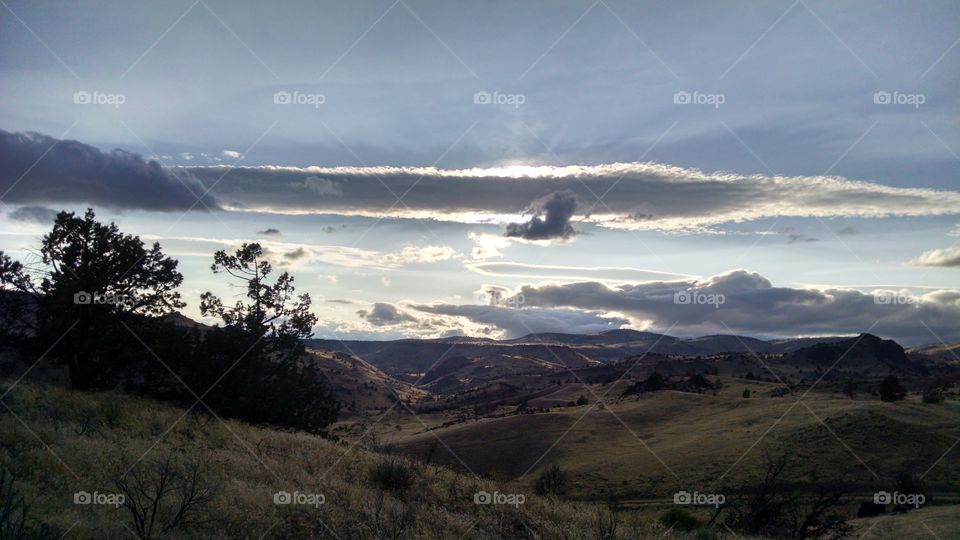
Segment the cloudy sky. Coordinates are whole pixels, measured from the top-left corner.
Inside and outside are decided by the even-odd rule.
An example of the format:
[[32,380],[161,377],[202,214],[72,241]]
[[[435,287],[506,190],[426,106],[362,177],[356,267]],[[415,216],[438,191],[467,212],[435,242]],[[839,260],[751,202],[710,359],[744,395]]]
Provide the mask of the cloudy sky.
[[162,2],[39,2],[4,0],[0,4],[0,249],[26,259],[57,210],[94,207],[100,216],[161,245],[182,262],[188,316],[196,316],[201,291],[235,294],[208,271],[213,251],[256,240],[315,298],[319,336],[347,338],[471,335],[514,337],[534,331],[587,332],[629,327],[684,336],[734,332],[766,337],[872,332],[913,344],[960,340],[960,21],[960,4],[949,2],[635,2],[596,0],[554,2],[403,0],[340,2],[190,0]]

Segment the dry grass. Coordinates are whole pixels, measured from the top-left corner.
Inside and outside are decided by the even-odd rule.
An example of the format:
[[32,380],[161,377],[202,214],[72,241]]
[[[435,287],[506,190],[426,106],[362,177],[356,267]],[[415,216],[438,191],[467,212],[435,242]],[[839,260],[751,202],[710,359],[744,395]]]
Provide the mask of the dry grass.
[[[601,499],[623,485],[623,494],[657,493],[674,488],[669,474],[608,411],[596,410],[588,414],[525,480],[499,482],[369,451],[366,446],[218,420],[198,406],[191,411],[122,394],[76,392],[59,387],[22,382],[4,397],[0,413],[0,466],[15,478],[14,486],[30,506],[30,520],[73,538],[129,537],[133,521],[125,508],[74,505],[73,494],[79,491],[114,493],[116,479],[143,456],[133,473],[172,456],[177,462],[201,462],[203,479],[215,495],[209,503],[200,506],[166,537],[181,538],[638,538],[734,537],[725,531],[669,531],[657,518],[669,504],[639,505],[613,515],[603,503],[565,501],[533,495],[533,482],[542,468],[558,461],[571,476],[571,494]],[[790,405],[786,399],[736,399],[741,387],[716,397],[662,393],[650,399],[614,405],[617,414],[687,481],[698,467],[710,474],[725,468]],[[956,435],[956,403],[931,409],[921,403],[882,404],[869,401],[854,401],[811,395],[810,406],[854,447],[894,435],[881,429],[908,430],[912,437]],[[526,448],[524,440],[541,440],[541,447],[556,439],[586,408],[581,407],[543,415],[527,415],[471,424],[436,432],[462,458],[525,464],[524,449],[542,454],[545,448]],[[855,522],[862,534],[872,525],[875,537],[922,537],[928,526],[943,538],[958,536],[957,506],[942,506]],[[842,455],[827,445],[833,436],[804,431],[819,425],[808,411],[795,409],[779,424],[787,437],[802,434],[829,455]],[[526,501],[520,506],[474,504],[475,492],[523,493]],[[324,494],[324,505],[274,505],[274,493]],[[947,456],[933,479],[942,486],[955,486],[956,456]],[[916,440],[887,440],[903,460],[918,452]],[[376,473],[386,462],[406,480],[384,483]],[[896,461],[875,452],[864,457],[879,470]],[[865,433],[853,429],[866,418],[873,422]],[[745,472],[752,468],[749,458],[741,464]],[[606,536],[615,522],[615,536]],[[694,512],[702,521],[708,514]]]
[[[678,489],[705,489],[714,485],[737,486],[753,482],[759,473],[763,457],[760,448],[769,443],[785,446],[822,474],[850,473],[850,479],[865,490],[886,487],[902,472],[922,474],[936,462],[937,468],[925,481],[936,492],[960,492],[960,454],[953,453],[937,461],[960,436],[960,403],[954,400],[935,405],[923,404],[917,399],[888,404],[866,395],[855,401],[836,394],[814,392],[806,396],[802,405],[789,395],[778,398],[768,397],[775,385],[727,380],[723,391],[718,396],[667,391],[612,403],[607,409],[583,407],[557,408],[553,412],[467,422],[427,433],[412,420],[393,436],[403,454],[423,456],[438,437],[453,451],[453,455],[442,446],[434,454],[434,461],[456,467],[466,466],[479,474],[514,479],[533,466],[528,475],[511,483],[517,490],[531,485],[541,469],[558,463],[571,473],[570,495],[575,498],[603,500],[609,497],[628,499],[668,498]],[[748,386],[755,397],[744,399],[739,396]],[[594,393],[601,396],[606,389],[594,385]],[[577,385],[576,392],[589,394],[582,386]],[[751,450],[751,446],[762,438],[763,442]],[[882,478],[878,482],[871,470]]]
[[[232,421],[221,422],[197,408],[190,411],[117,393],[86,393],[21,381],[2,401],[10,408],[0,409],[0,465],[14,476],[14,486],[29,504],[31,521],[48,526],[57,536],[69,530],[69,538],[118,538],[131,535],[132,521],[125,508],[74,504],[74,492],[114,493],[116,479],[137,461],[140,468],[174,455],[177,460],[203,463],[203,479],[216,489],[213,500],[195,510],[169,537],[239,538],[396,538],[505,538],[528,537],[555,538],[594,538],[611,524],[609,513],[600,506],[562,502],[525,493],[525,502],[518,508],[505,505],[476,505],[474,492],[505,490],[493,482],[393,457],[410,469],[410,483],[401,490],[386,490],[372,482],[370,472],[384,457],[345,443],[337,443],[304,434],[275,431]],[[662,536],[667,530],[654,519],[631,513],[620,513],[617,538]],[[274,505],[274,493],[281,491],[325,495],[325,505]]]

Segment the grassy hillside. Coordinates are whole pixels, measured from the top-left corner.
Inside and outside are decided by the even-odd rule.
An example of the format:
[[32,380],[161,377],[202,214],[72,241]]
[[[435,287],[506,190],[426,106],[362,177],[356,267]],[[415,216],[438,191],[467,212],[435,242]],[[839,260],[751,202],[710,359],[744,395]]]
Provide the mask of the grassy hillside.
[[[116,393],[88,393],[22,381],[4,396],[0,415],[0,466],[13,477],[13,486],[28,506],[28,521],[34,530],[45,529],[39,537],[102,538],[129,537],[135,526],[126,508],[73,504],[76,491],[104,494],[118,492],[115,480],[133,465],[127,480],[146,479],[140,486],[151,490],[150,476],[169,460],[175,473],[173,480],[194,479],[200,491],[210,490],[211,500],[196,507],[167,537],[244,538],[517,538],[595,538],[607,511],[598,506],[562,502],[525,493],[526,499],[519,509],[506,505],[475,505],[475,491],[505,492],[504,486],[441,468],[386,457],[344,442],[338,443],[303,434],[276,431],[227,420],[223,423],[203,411],[201,406],[188,410]],[[650,517],[621,513],[617,538],[682,537]],[[274,505],[275,492],[325,495],[322,506]],[[386,460],[397,460],[377,477],[371,473]],[[173,510],[161,508],[160,515]]]
[[395,379],[362,359],[341,353],[308,349],[307,357],[325,377],[329,387],[341,404],[341,418],[366,415],[372,411],[386,409],[395,401],[397,396],[407,402],[415,402],[427,396],[428,392],[412,385]]
[[[673,488],[668,474],[628,431],[611,424],[609,411],[593,410],[571,430],[570,425],[587,407],[485,420],[436,432],[442,442],[433,461],[443,461],[443,446],[449,444],[476,472],[509,469],[485,479],[446,468],[377,453],[358,445],[216,419],[199,406],[187,410],[114,392],[88,393],[23,380],[4,395],[0,412],[0,466],[28,507],[27,521],[36,538],[106,538],[135,536],[136,522],[126,507],[74,504],[74,494],[83,491],[102,496],[121,492],[117,479],[126,478],[127,493],[151,494],[166,463],[174,489],[161,498],[155,532],[175,513],[177,498],[193,492],[200,500],[164,538],[665,538],[743,538],[718,529],[685,532],[658,521],[670,501],[652,505],[624,500],[620,510],[611,512],[604,503],[564,501],[532,494],[533,477],[546,463],[559,462],[573,473],[571,496],[602,499],[616,490],[641,497]],[[619,416],[682,476],[686,487],[727,467],[782,407],[786,400],[735,400],[733,387],[715,397],[665,392],[652,398],[612,405]],[[864,414],[878,417],[865,436],[887,440],[885,451],[918,465],[956,434],[955,403],[931,413],[916,402],[881,406],[820,398],[810,405],[850,442],[842,420]],[[921,538],[920,529],[928,526],[943,538],[960,536],[957,507],[934,506],[909,514],[854,520],[859,532]],[[475,492],[521,493],[526,499],[521,506],[474,504]],[[934,476],[937,490],[957,486],[958,458],[948,455]],[[322,506],[274,504],[276,492],[324,495]],[[796,410],[782,421],[784,437],[796,437],[813,424]],[[569,432],[526,479],[515,479],[535,454],[543,454],[567,428]],[[410,449],[435,437],[406,425],[400,430]],[[889,460],[876,451],[865,457],[873,468],[886,473]],[[813,444],[829,448],[829,440],[812,438]],[[710,514],[705,510],[693,510],[702,520]],[[749,458],[737,470],[751,470]],[[13,383],[2,380],[4,391]],[[608,535],[615,520],[616,533]]]
[[[572,497],[601,500],[613,496],[624,499],[667,498],[673,491],[721,484],[733,487],[751,483],[760,472],[761,449],[768,444],[784,446],[821,474],[839,475],[848,471],[850,480],[867,492],[890,486],[899,473],[923,473],[936,462],[936,470],[925,479],[930,489],[960,495],[960,455],[952,453],[937,461],[960,436],[960,402],[950,400],[937,404],[921,403],[916,395],[904,402],[884,403],[867,394],[853,400],[839,394],[813,392],[804,398],[805,406],[789,396],[769,397],[776,384],[724,378],[724,389],[716,395],[666,391],[617,399],[619,391],[612,391],[605,407],[555,407],[546,412],[477,419],[439,427],[427,433],[416,420],[393,436],[404,452],[414,457],[430,454],[435,461],[512,481],[517,487],[529,484],[544,467],[557,463],[573,474]],[[565,385],[554,393],[530,402],[530,407],[548,406],[586,395],[593,404],[594,396],[581,385]],[[608,389],[601,385],[592,385],[593,392],[600,396]],[[743,389],[750,389],[754,397],[742,399]],[[747,451],[769,430],[759,447]],[[438,437],[446,445],[432,450]]]

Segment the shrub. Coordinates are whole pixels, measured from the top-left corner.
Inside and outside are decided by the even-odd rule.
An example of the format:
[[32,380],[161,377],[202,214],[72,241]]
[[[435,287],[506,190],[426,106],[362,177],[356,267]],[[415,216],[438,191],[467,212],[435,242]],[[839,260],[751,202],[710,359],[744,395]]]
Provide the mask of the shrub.
[[543,471],[536,481],[535,488],[535,492],[540,496],[551,495],[561,496],[565,491],[568,480],[567,474],[557,465],[552,465]]
[[614,510],[600,509],[595,516],[593,524],[593,531],[594,537],[598,540],[615,540],[617,537],[617,533],[620,523],[618,513]]
[[25,523],[27,509],[22,497],[18,495],[14,489],[11,479],[4,470],[0,479],[0,538],[20,539],[28,537]]
[[944,399],[942,390],[939,388],[928,388],[923,392],[922,399],[923,403],[934,404],[941,403]]
[[796,477],[801,460],[785,450],[778,452],[768,450],[766,454],[766,470],[759,483],[754,485],[747,496],[728,501],[720,508],[726,515],[723,526],[750,536],[803,539],[808,538],[842,538],[852,533],[852,526],[847,523],[843,502],[847,494],[847,484],[842,477],[821,482],[815,470],[809,474],[809,488],[801,490],[793,489],[789,478]]
[[208,521],[202,518],[204,511],[214,500],[218,491],[218,484],[206,471],[200,460],[185,460],[176,458],[171,453],[155,461],[137,464],[116,480],[117,489],[125,496],[124,506],[131,517],[132,528],[140,539],[146,539],[165,535],[171,531],[189,525],[202,525]]
[[659,521],[664,525],[672,529],[677,529],[685,531],[691,531],[700,527],[701,525],[700,521],[687,510],[682,508],[672,508],[660,516]]
[[902,399],[906,396],[906,390],[900,383],[898,378],[893,375],[889,375],[880,384],[879,390],[880,400],[888,402],[893,402]]
[[749,389],[744,389],[743,393],[742,394],[742,398],[749,398],[751,397],[751,393]]
[[399,492],[404,491],[412,485],[414,476],[414,472],[410,464],[398,458],[388,458],[382,460],[370,468],[370,481],[375,485],[385,490]]

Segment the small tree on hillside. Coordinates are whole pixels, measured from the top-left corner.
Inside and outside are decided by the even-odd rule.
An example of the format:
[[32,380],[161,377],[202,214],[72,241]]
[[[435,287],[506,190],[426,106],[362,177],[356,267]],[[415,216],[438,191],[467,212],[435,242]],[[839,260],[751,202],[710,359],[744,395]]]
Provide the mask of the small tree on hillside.
[[205,315],[219,316],[226,325],[235,327],[256,336],[265,338],[270,350],[287,350],[303,346],[303,340],[312,336],[312,328],[319,319],[310,312],[311,298],[305,293],[295,297],[294,278],[287,272],[281,273],[273,284],[269,283],[268,277],[272,272],[272,266],[265,256],[262,247],[257,243],[245,244],[231,256],[222,250],[215,253],[211,268],[214,273],[226,273],[238,280],[245,286],[248,303],[239,300],[232,306],[225,306],[221,300],[210,292],[204,293],[201,298],[200,310]]
[[644,382],[645,388],[650,391],[658,391],[664,388],[665,382],[665,378],[658,372],[654,371]]
[[38,349],[42,351],[54,346],[47,354],[68,366],[71,381],[75,387],[88,388],[108,382],[107,374],[123,354],[114,354],[119,343],[130,337],[120,323],[130,325],[143,316],[161,315],[185,306],[175,289],[182,283],[182,276],[177,270],[178,262],[164,255],[158,243],[148,249],[138,237],[122,233],[114,223],[107,225],[97,222],[92,209],[81,217],[69,212],[60,212],[55,219],[52,231],[43,237],[38,261],[29,268],[0,252],[0,285],[9,290],[4,300],[13,310],[19,324],[28,328]]
[[322,376],[305,351],[304,340],[311,336],[317,317],[310,312],[311,300],[309,294],[295,295],[294,278],[284,271],[271,283],[272,267],[259,244],[245,244],[232,255],[220,250],[214,256],[213,273],[226,273],[238,280],[245,289],[246,301],[239,300],[229,307],[211,292],[202,294],[200,309],[205,316],[219,316],[226,326],[208,333],[199,348],[199,353],[191,368],[191,379],[202,389],[210,389],[206,403],[224,413],[240,417],[249,421],[319,431],[337,419],[339,403],[325,386]]
[[552,495],[557,496],[561,496],[565,493],[568,480],[568,476],[566,472],[557,465],[551,465],[544,470],[538,478],[534,487],[537,494],[543,496]]
[[902,399],[906,396],[906,390],[900,383],[898,378],[893,375],[888,375],[881,383],[879,388],[880,400],[888,402],[893,402]]
[[836,539],[847,537],[852,531],[852,526],[848,524],[843,507],[848,488],[844,477],[822,480],[815,470],[808,473],[807,482],[797,483],[801,460],[786,450],[766,452],[764,473],[757,483],[740,489],[744,496],[730,499],[716,510],[708,525],[712,524],[724,515],[720,522],[733,531],[743,532],[752,537],[805,539],[809,538]]

